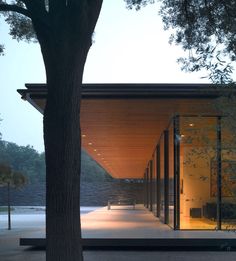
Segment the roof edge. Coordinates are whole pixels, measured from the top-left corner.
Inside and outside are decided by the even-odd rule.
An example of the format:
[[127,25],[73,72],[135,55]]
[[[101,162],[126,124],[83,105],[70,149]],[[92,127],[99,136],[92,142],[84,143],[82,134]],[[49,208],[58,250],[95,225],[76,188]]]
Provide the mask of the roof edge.
[[[157,83],[159,84],[151,83],[101,83],[97,84],[91,83],[84,83],[82,86],[82,97],[85,98],[154,98],[161,97],[165,98],[169,98],[173,97],[175,98],[180,97],[193,98],[191,97],[200,98],[207,98],[218,97],[222,92],[217,85],[204,83],[205,84],[189,83]],[[40,83],[26,83],[25,85],[28,89],[22,89],[16,90],[21,94],[23,99],[24,99],[28,93],[32,98],[46,98],[47,93],[47,89],[46,84]]]

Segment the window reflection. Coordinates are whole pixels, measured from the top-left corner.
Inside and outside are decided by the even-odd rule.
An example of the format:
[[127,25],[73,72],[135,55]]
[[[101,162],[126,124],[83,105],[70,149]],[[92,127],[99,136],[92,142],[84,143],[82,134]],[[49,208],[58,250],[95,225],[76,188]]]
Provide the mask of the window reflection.
[[212,183],[213,177],[212,164],[216,159],[217,131],[216,133],[217,121],[215,117],[180,117],[180,229],[215,229],[217,224],[217,190],[216,188],[217,182],[216,178]]

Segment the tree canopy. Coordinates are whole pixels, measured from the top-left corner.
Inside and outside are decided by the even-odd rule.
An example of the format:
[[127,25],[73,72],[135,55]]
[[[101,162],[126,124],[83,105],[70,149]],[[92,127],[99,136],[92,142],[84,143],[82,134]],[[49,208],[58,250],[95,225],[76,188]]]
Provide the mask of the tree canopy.
[[189,56],[185,58],[180,58],[179,61],[183,65],[182,69],[193,71],[197,71],[203,68],[208,69],[210,78],[213,82],[222,83],[227,83],[231,81],[231,76],[233,69],[231,63],[236,61],[236,0],[227,0],[223,1],[219,0],[209,1],[201,0],[197,1],[193,0],[185,0],[181,1],[175,0],[162,0],[161,8],[160,12],[166,29],[172,29],[172,34],[169,41],[177,44],[182,45],[183,49],[189,51]]
[[0,162],[3,162],[9,165],[15,171],[21,172],[25,174],[28,178],[30,183],[39,182],[45,182],[45,158],[44,153],[39,153],[32,147],[28,145],[29,146],[20,146],[14,143],[5,141],[4,140],[0,140]]
[[7,187],[8,197],[7,203],[8,207],[8,228],[10,231],[11,227],[11,214],[10,191],[10,187],[15,188],[20,188],[27,184],[27,177],[22,173],[18,171],[14,171],[9,165],[4,163],[0,163],[0,186]]
[[[0,162],[3,162],[8,165],[17,172],[25,173],[30,183],[45,182],[46,177],[45,154],[44,152],[42,153],[37,152],[33,147],[29,145],[25,146],[20,146],[12,142],[8,142],[0,139]],[[95,182],[112,181],[113,179],[110,175],[91,158],[86,152],[82,151],[81,162],[81,180],[84,182]]]
[[0,163],[0,186],[8,186],[15,188],[19,188],[23,186],[27,183],[27,177],[21,172],[13,170],[10,165],[9,165],[5,163]]
[[[236,28],[235,23],[236,15],[236,0],[230,0],[223,1],[217,0],[211,1],[199,0],[201,1],[188,0],[180,1],[176,0],[172,1],[168,0],[124,0],[129,9],[135,8],[136,10],[159,1],[161,5],[160,14],[163,19],[165,29],[171,29],[172,33],[170,38],[170,42],[175,44],[182,45],[183,49],[188,52],[188,56],[179,58],[178,62],[182,64],[182,69],[188,71],[197,71],[203,69],[209,70],[209,77],[213,82],[222,83],[227,83],[232,81],[231,77],[233,70],[232,62],[236,62]],[[33,4],[28,0],[18,0],[12,1],[10,5],[4,0],[0,0],[0,11],[8,11],[2,13],[10,27],[10,35],[15,39],[28,41],[37,41],[37,37],[32,25],[32,16],[36,16],[36,11],[42,18],[36,17],[46,25],[47,19],[50,8],[53,9],[56,5],[53,4],[54,1],[42,0],[36,0]],[[69,7],[69,2],[86,2],[88,1],[59,1],[64,8],[67,2]],[[0,53],[4,52],[4,45],[0,43]],[[57,11],[61,8],[58,4]]]

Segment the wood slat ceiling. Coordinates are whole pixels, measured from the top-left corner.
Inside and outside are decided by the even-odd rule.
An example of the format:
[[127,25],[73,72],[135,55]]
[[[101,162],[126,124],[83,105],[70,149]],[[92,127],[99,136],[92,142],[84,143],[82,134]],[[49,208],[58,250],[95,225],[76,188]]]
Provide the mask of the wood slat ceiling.
[[[191,99],[181,98],[175,99],[171,98],[135,99],[101,99],[83,99],[81,109],[82,146],[88,153],[95,160],[115,178],[142,178],[148,162],[151,158],[153,152],[162,132],[168,125],[171,119],[175,113],[184,114],[197,114],[212,111],[211,106],[212,99]],[[35,103],[42,108],[44,107],[44,100],[40,99],[34,99]]]

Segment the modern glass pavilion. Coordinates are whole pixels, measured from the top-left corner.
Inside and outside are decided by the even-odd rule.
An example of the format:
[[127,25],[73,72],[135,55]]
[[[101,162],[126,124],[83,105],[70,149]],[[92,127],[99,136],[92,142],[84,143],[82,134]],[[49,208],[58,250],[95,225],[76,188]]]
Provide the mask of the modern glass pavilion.
[[[235,142],[232,134],[227,126],[227,119],[218,113],[214,105],[214,101],[219,95],[215,89],[204,84],[83,84],[81,114],[82,146],[89,154],[115,178],[143,178],[145,194],[144,204],[154,215],[174,229],[236,229],[236,151]],[[27,100],[43,114],[47,93],[46,86],[42,84],[26,84],[27,89],[17,91]]]

